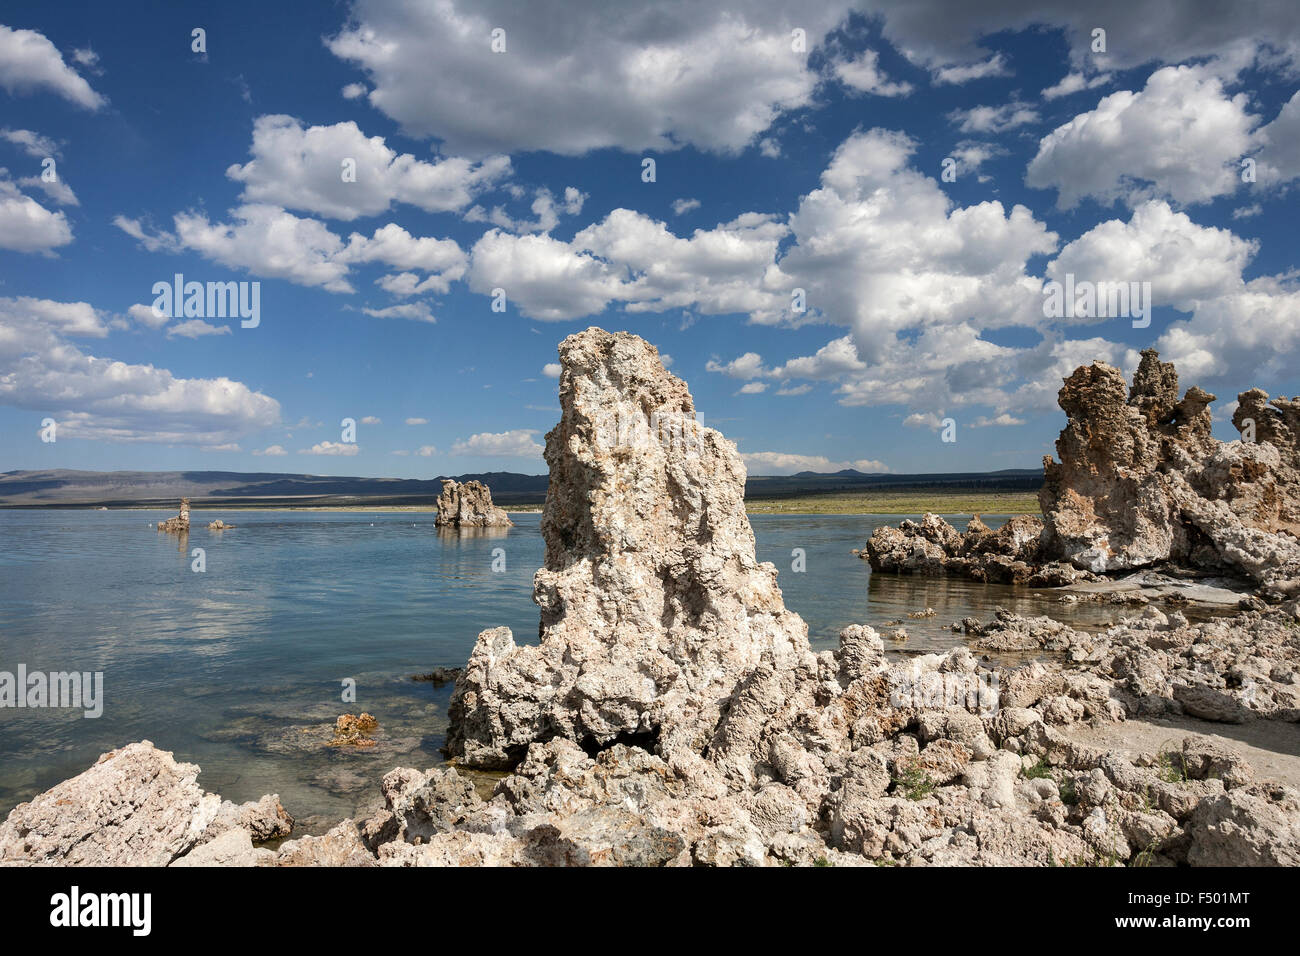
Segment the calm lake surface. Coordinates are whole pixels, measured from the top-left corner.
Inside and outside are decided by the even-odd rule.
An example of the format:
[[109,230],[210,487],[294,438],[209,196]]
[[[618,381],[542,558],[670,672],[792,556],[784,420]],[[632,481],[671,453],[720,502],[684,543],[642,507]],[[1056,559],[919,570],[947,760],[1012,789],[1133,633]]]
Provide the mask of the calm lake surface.
[[[89,767],[102,752],[144,738],[203,768],[199,784],[239,803],[274,791],[305,832],[315,832],[379,802],[378,781],[396,766],[428,767],[440,762],[450,688],[410,680],[437,665],[461,666],[482,628],[509,625],[520,643],[537,640],[538,612],[531,600],[532,575],[544,557],[538,514],[515,515],[516,528],[473,534],[438,532],[431,513],[193,512],[194,529],[185,541],[153,530],[172,511],[0,511],[0,670],[104,672],[104,714],[89,720],[78,710],[0,708],[0,817],[20,802]],[[1048,592],[956,580],[877,576],[850,550],[862,547],[874,528],[907,516],[752,516],[760,559],[777,565],[786,603],[806,620],[815,650],[835,647],[841,627],[902,620],[911,637],[896,654],[951,648],[960,639],[943,627],[967,615],[987,619],[998,605],[1024,613],[1047,613],[1080,626],[1100,626],[1116,617],[1115,608],[1097,604],[1062,605]],[[335,716],[363,709],[381,722],[373,751],[324,747]],[[239,527],[212,533],[204,526],[217,516]],[[343,681],[356,681],[356,704],[342,702]],[[907,612],[934,607],[935,618],[910,621]],[[806,571],[792,571],[793,549],[803,549]],[[192,571],[195,548],[203,548],[206,570]],[[504,555],[505,571],[493,572],[493,560]],[[996,528],[1006,517],[984,516]],[[962,529],[967,516],[949,516]]]

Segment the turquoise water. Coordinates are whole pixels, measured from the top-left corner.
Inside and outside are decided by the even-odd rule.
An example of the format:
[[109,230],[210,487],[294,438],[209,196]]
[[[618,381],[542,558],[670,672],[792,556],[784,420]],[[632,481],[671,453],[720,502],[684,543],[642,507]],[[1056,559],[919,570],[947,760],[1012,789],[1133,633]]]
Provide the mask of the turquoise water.
[[[88,720],[77,710],[0,708],[0,813],[91,765],[102,752],[144,738],[203,768],[200,784],[238,802],[274,792],[309,832],[376,803],[380,776],[397,765],[428,767],[440,761],[450,689],[409,679],[437,665],[463,665],[480,629],[510,626],[519,642],[536,640],[538,614],[531,600],[532,575],[544,557],[538,514],[515,515],[516,528],[470,534],[438,532],[428,513],[193,512],[194,529],[185,541],[152,530],[165,511],[0,511],[0,671],[102,671],[104,715]],[[815,648],[835,647],[837,632],[847,624],[902,620],[911,635],[900,654],[948,648],[958,639],[942,626],[969,614],[986,619],[997,604],[1028,613],[1069,614],[1077,623],[1100,623],[1115,612],[1099,604],[1066,608],[1044,593],[965,581],[871,576],[868,564],[851,554],[880,524],[896,524],[903,516],[779,516],[753,517],[760,560],[776,563],[787,605],[806,619]],[[327,748],[328,727],[337,715],[361,710],[374,714],[381,724],[373,750]],[[231,531],[210,532],[203,526],[216,516],[239,525]],[[906,613],[929,606],[939,612],[933,619],[909,620]],[[356,704],[342,701],[344,680],[356,681]],[[806,571],[792,571],[793,549],[803,549]],[[193,549],[203,549],[206,570],[195,573]]]

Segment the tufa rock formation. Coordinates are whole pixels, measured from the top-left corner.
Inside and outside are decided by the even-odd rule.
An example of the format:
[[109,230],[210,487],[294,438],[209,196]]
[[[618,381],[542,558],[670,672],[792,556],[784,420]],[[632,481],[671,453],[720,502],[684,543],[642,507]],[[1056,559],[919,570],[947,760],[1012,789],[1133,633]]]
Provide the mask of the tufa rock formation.
[[1232,421],[1247,442],[1253,445],[1259,457],[1250,462],[1233,462],[1230,456],[1212,456],[1203,467],[1203,483],[1211,483],[1230,492],[1230,506],[1235,513],[1245,516],[1254,526],[1266,531],[1300,536],[1300,398],[1288,399],[1281,397],[1270,401],[1268,394],[1260,389],[1252,389],[1239,395]]
[[[1169,563],[1198,571],[1242,576],[1279,598],[1300,592],[1300,450],[1296,445],[1300,400],[1270,399],[1258,388],[1241,394],[1233,421],[1244,438],[1224,444],[1211,437],[1211,394],[1193,385],[1180,399],[1176,369],[1147,348],[1129,388],[1118,370],[1099,361],[1079,368],[1063,383],[1058,402],[1069,418],[1055,446],[1061,462],[1045,457],[1045,480],[1039,496],[1043,517],[1038,541],[1030,543],[1024,533],[1036,519],[1021,516],[1019,532],[1000,542],[978,533],[961,536],[934,515],[893,529],[878,529],[865,551],[875,570],[930,573],[953,571],[979,577],[1035,583],[1068,583],[1057,562],[1097,575]],[[987,543],[990,557],[969,561],[980,540]]]
[[434,525],[441,527],[467,528],[474,527],[512,527],[513,523],[506,512],[493,504],[489,487],[475,479],[461,484],[451,479],[442,479],[442,493],[437,500],[437,514]]
[[534,577],[534,599],[541,609],[540,645],[517,647],[508,628],[483,631],[451,699],[448,750],[463,765],[500,768],[516,764],[530,744],[559,737],[597,749],[618,740],[658,741],[665,752],[704,753],[719,723],[725,702],[757,667],[776,675],[814,666],[802,620],[784,607],[773,565],[759,563],[743,500],[745,469],[734,445],[717,432],[698,425],[687,385],[664,369],[655,348],[634,335],[591,328],[561,343],[560,422],[545,439],[550,478],[541,527],[546,546],[545,565]]
[[[273,796],[238,808],[196,787],[197,770],[139,743],[108,755],[89,771],[16,808],[0,831],[0,862],[201,865],[862,865],[1300,865],[1300,794],[1292,785],[1263,779],[1221,738],[1161,731],[1160,751],[1108,749],[1088,743],[1088,733],[1132,716],[1191,714],[1221,720],[1300,721],[1298,602],[1201,624],[1151,609],[1098,635],[1004,613],[991,623],[962,622],[979,647],[1061,651],[1057,659],[1001,668],[963,648],[889,661],[874,629],[856,624],[841,631],[839,650],[810,653],[802,620],[784,608],[772,566],[758,563],[741,499],[745,471],[731,442],[696,424],[687,387],[662,368],[654,348],[634,336],[590,329],[562,343],[561,421],[546,440],[552,481],[543,521],[547,558],[534,583],[542,615],[539,645],[518,647],[507,629],[484,630],[453,693],[448,748],[463,766],[510,767],[485,801],[469,778],[453,767],[394,769],[382,779],[384,807],[368,818],[270,848],[257,845],[286,828]],[[938,521],[924,521],[913,537],[982,562],[981,542],[1035,560],[1036,524],[1022,522],[996,535],[977,524],[962,537]]]
[[1193,387],[1181,403],[1178,399],[1178,378],[1172,364],[1160,362],[1155,350],[1145,350],[1130,390],[1117,370],[1101,363],[1078,368],[1065,382],[1058,399],[1069,420],[1056,443],[1060,464],[1044,458],[1045,482],[1039,497],[1048,528],[1045,545],[1077,566],[1097,572],[1140,567],[1168,560],[1185,560],[1190,552],[1193,529],[1183,522],[1168,472],[1181,469],[1212,451],[1217,442],[1210,437],[1211,420],[1208,405],[1216,397]]
[[159,522],[157,526],[158,530],[163,532],[181,534],[188,533],[190,525],[190,503],[188,498],[182,498],[180,503],[179,514],[172,518]]
[[1283,400],[1267,405],[1267,395],[1258,389],[1239,395],[1240,409],[1233,419],[1245,440],[1223,443],[1211,438],[1210,394],[1193,386],[1178,400],[1178,377],[1171,363],[1161,363],[1155,350],[1145,350],[1126,399],[1122,375],[1099,362],[1076,370],[1061,388],[1060,403],[1070,419],[1056,445],[1061,464],[1045,459],[1046,481],[1039,495],[1046,525],[1045,548],[1078,566],[1101,572],[1132,569],[1167,562],[1207,571],[1236,573],[1287,593],[1295,593],[1300,575],[1300,550],[1294,521],[1300,502],[1300,457],[1294,439],[1295,402]]

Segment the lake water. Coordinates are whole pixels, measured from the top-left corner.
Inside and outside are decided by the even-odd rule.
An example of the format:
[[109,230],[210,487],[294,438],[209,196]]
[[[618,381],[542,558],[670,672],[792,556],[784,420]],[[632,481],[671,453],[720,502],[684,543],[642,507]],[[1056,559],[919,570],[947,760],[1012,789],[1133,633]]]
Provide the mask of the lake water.
[[[68,709],[0,709],[0,818],[14,805],[89,767],[102,752],[144,738],[203,768],[201,785],[239,803],[275,791],[306,832],[316,832],[377,802],[379,778],[397,765],[426,768],[440,762],[450,688],[410,680],[437,665],[462,666],[480,629],[509,625],[520,643],[536,639],[539,615],[531,600],[532,575],[544,557],[538,514],[515,515],[515,529],[463,534],[435,530],[432,513],[194,512],[187,541],[153,530],[165,511],[0,510],[0,670],[104,672],[104,709],[97,720]],[[894,654],[950,648],[960,639],[942,626],[968,615],[987,619],[998,604],[1023,613],[1049,613],[1080,626],[1098,626],[1115,617],[1115,608],[1095,604],[1061,605],[1047,592],[954,580],[871,575],[868,563],[852,555],[881,524],[895,524],[904,516],[753,516],[759,559],[775,563],[787,605],[806,619],[815,649],[834,647],[841,627],[902,620],[911,637]],[[335,716],[361,710],[376,715],[381,725],[372,751],[324,747]],[[217,516],[239,527],[212,533],[204,526]],[[356,681],[356,704],[342,702],[344,680]],[[935,618],[908,620],[907,612],[935,607]],[[794,549],[803,549],[805,571],[792,571]],[[205,571],[193,571],[195,548],[203,548]],[[985,516],[993,528],[1005,519]]]

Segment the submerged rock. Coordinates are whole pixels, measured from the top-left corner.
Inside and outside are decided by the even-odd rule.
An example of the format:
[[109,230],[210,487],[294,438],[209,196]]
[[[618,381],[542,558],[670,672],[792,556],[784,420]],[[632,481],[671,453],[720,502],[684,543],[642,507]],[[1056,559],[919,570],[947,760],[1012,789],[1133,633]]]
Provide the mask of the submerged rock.
[[439,666],[426,673],[413,675],[412,680],[419,682],[427,682],[432,684],[435,688],[444,686],[449,683],[454,683],[464,672],[464,668]]
[[378,722],[372,715],[363,712],[359,715],[343,714],[336,719],[333,737],[326,746],[369,748],[375,746],[376,741],[366,735],[378,729]]
[[513,523],[506,512],[493,504],[488,486],[476,480],[460,483],[450,479],[442,479],[442,491],[437,500],[436,526],[458,528],[493,527],[512,527]]

